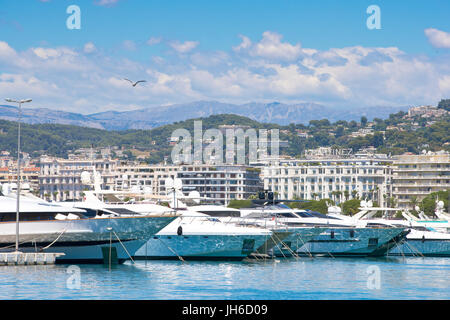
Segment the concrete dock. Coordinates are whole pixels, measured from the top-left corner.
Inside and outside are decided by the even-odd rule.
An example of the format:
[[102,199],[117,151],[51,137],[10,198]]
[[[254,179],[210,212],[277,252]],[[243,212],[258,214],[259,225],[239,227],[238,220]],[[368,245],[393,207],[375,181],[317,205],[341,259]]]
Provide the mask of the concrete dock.
[[55,264],[56,258],[64,255],[64,253],[34,253],[12,252],[2,252],[0,255],[0,266],[5,265],[44,265]]

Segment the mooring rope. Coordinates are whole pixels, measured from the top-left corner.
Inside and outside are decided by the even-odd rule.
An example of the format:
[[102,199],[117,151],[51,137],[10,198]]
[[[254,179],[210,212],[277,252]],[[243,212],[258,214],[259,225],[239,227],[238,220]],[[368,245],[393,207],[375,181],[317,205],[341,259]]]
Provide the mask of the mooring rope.
[[114,234],[118,240],[119,242],[122,246],[127,254],[130,258],[134,265],[134,263],[135,263],[132,257],[129,253],[126,248],[123,244],[120,239],[117,235],[114,230],[111,230]]
[[297,255],[298,253],[298,249],[299,251],[298,244],[298,240],[299,238],[302,243],[302,247],[305,246],[305,249],[310,258],[314,258],[313,256],[306,246],[306,243],[308,242],[304,242],[302,238],[298,235],[297,238]]
[[[284,245],[292,255],[293,256],[297,258],[298,258],[298,255],[288,246],[277,236],[274,234],[276,233],[272,234],[280,241],[280,243]],[[279,248],[285,258],[286,258],[286,257],[281,249]],[[277,246],[279,245],[277,244],[276,244]]]
[[64,229],[58,236],[54,241],[47,246],[41,249],[41,250],[45,250],[49,248],[55,243],[58,241],[61,236],[65,233],[67,229]]
[[180,255],[168,245],[159,237],[157,238],[174,254],[178,257],[178,259],[182,261],[182,262],[186,262]]

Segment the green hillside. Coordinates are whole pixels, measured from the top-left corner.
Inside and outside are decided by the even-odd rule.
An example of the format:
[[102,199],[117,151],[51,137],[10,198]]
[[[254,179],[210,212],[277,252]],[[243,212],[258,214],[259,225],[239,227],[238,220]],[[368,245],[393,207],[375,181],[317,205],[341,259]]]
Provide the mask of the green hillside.
[[[369,126],[366,118],[362,117],[360,122],[352,121],[338,121],[332,124],[326,119],[310,121],[309,125],[297,124],[292,124],[285,126],[258,122],[245,117],[229,114],[215,115],[204,118],[186,120],[148,130],[110,131],[69,125],[51,124],[22,124],[22,150],[29,153],[33,158],[43,154],[65,157],[71,152],[79,148],[118,146],[127,149],[147,151],[150,155],[145,161],[149,163],[157,163],[163,161],[165,157],[169,157],[173,147],[168,141],[174,130],[181,128],[188,129],[193,137],[194,120],[202,120],[203,131],[212,128],[217,128],[221,125],[241,125],[256,129],[280,129],[280,140],[289,142],[289,146],[280,148],[280,153],[292,156],[300,156],[304,150],[324,146],[352,148],[354,152],[365,147],[374,146],[379,152],[397,154],[408,152],[418,153],[423,149],[435,151],[443,149],[450,150],[450,119],[449,115],[436,119],[426,119],[420,118],[406,119],[404,111],[392,115],[387,119],[375,119],[370,125],[372,133],[362,137],[351,137],[352,133]],[[17,122],[0,120],[0,150],[6,150],[15,153],[17,149]],[[308,132],[308,137],[300,136],[298,132]],[[131,152],[126,153],[132,158]]]

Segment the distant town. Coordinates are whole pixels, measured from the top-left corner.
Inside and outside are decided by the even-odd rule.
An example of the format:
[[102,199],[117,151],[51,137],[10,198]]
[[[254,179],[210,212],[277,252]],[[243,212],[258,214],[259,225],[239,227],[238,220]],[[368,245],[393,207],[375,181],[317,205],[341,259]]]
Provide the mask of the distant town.
[[[384,207],[389,206],[412,209],[427,196],[436,192],[450,190],[450,155],[448,151],[448,130],[441,150],[431,149],[428,143],[418,147],[419,152],[404,152],[396,154],[381,151],[390,149],[382,146],[388,132],[413,131],[423,127],[432,127],[439,119],[448,118],[449,110],[430,106],[412,107],[391,125],[385,125],[385,131],[377,127],[377,119],[371,122],[364,118],[355,126],[355,130],[346,132],[348,136],[358,139],[380,135],[380,145],[363,145],[355,151],[355,143],[347,148],[340,146],[321,146],[303,149],[301,155],[282,154],[276,158],[269,155],[255,162],[244,165],[218,164],[212,159],[191,163],[171,163],[166,155],[158,164],[145,162],[151,152],[134,147],[115,146],[101,147],[84,147],[73,150],[65,157],[43,154],[35,156],[23,151],[21,178],[35,195],[50,201],[61,201],[80,200],[89,187],[81,182],[81,172],[86,171],[91,172],[95,169],[101,176],[103,189],[121,191],[128,190],[155,195],[166,195],[165,178],[178,178],[182,180],[185,195],[194,190],[214,202],[229,205],[231,201],[253,198],[260,190],[272,190],[279,199],[320,200],[329,199],[338,204],[353,199],[371,200]],[[298,138],[308,139],[318,133],[317,128],[326,128],[329,135],[334,137],[343,135],[339,124],[332,126],[324,120],[312,121],[311,128],[280,129],[285,140],[280,142],[280,148],[288,149],[292,143],[291,135],[295,132]],[[3,149],[0,153],[0,183],[14,183],[17,178],[17,155]],[[166,148],[172,148],[177,142],[177,138],[167,137],[164,143]],[[220,124],[219,129],[239,128],[246,129],[251,126]],[[150,147],[161,146],[154,139]],[[1,127],[0,133],[5,134]]]

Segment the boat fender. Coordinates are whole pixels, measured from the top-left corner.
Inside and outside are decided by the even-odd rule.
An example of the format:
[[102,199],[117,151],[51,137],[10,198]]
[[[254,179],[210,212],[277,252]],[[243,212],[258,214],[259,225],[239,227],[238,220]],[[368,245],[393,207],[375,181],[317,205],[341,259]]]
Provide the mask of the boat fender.
[[181,236],[183,232],[182,227],[183,226],[179,226],[177,230],[177,234],[180,236]]

